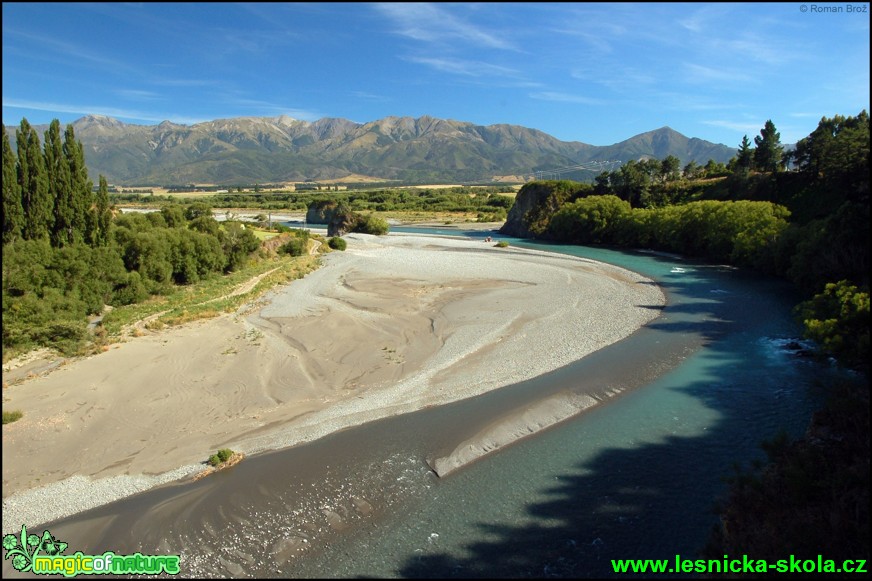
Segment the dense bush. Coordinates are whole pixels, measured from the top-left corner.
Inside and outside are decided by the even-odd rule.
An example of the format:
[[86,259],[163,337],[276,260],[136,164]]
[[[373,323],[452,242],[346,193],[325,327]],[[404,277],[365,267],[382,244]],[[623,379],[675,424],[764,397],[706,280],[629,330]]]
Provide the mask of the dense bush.
[[234,452],[233,450],[226,448],[217,451],[217,453],[210,456],[208,461],[211,466],[217,466],[227,461],[233,456]]
[[548,235],[556,240],[581,244],[614,244],[618,242],[618,235],[622,224],[631,211],[630,204],[614,196],[589,196],[564,205],[552,217],[548,226]]
[[797,306],[796,311],[805,328],[807,336],[812,339],[826,352],[848,365],[868,370],[870,342],[870,300],[869,293],[860,291],[846,280],[826,285],[824,291]]
[[80,243],[60,248],[52,248],[47,240],[19,240],[4,246],[2,291],[3,311],[3,348],[19,346],[55,345],[66,351],[73,350],[85,336],[88,315],[100,312],[105,304],[121,304],[131,282],[121,257],[109,247],[94,248]]
[[19,410],[14,410],[10,411],[2,411],[2,424],[12,423],[23,417],[23,413]]
[[346,241],[340,237],[335,236],[328,239],[328,246],[333,249],[343,251],[346,249],[347,245]]
[[51,345],[71,353],[87,337],[87,317],[102,311],[104,305],[118,306],[140,302],[151,294],[168,292],[176,284],[191,284],[210,276],[241,267],[260,246],[260,240],[240,223],[230,222],[220,224],[211,217],[197,211],[188,213],[195,217],[189,222],[179,206],[168,206],[161,211],[148,214],[131,213],[118,216],[111,225],[106,246],[89,246],[82,242],[54,248],[47,239],[17,240],[3,246],[3,348],[26,348],[39,345]]
[[372,214],[365,215],[358,215],[352,230],[354,232],[376,235],[384,235],[388,233],[389,227],[387,221]]
[[580,244],[605,244],[655,248],[759,269],[768,272],[775,272],[778,239],[787,227],[789,214],[785,208],[768,202],[736,201],[700,201],[681,205],[650,209],[632,209],[628,202],[611,195],[585,197],[564,205],[552,215],[544,235],[555,240]]
[[308,242],[307,238],[292,236],[278,248],[278,252],[282,254],[287,254],[291,256],[301,256],[307,253],[308,247]]

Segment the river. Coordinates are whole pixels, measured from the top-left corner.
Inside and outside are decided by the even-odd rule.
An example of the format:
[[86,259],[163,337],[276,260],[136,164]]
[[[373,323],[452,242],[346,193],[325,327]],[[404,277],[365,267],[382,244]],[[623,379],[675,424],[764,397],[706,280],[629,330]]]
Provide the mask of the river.
[[[503,238],[514,245],[581,256],[614,264],[640,273],[660,284],[668,299],[658,318],[627,338],[556,372],[475,398],[345,430],[309,444],[246,459],[242,464],[197,482],[166,486],[44,526],[84,554],[116,553],[181,554],[182,576],[346,577],[516,577],[539,576],[588,577],[613,576],[610,559],[696,557],[717,519],[713,509],[735,464],[764,458],[758,444],[783,429],[793,436],[801,434],[822,397],[818,385],[837,371],[799,356],[785,346],[800,335],[790,311],[798,298],[784,281],[665,255],[546,244]],[[443,478],[436,477],[427,462],[452,450],[478,431],[545,398],[591,390],[592,386],[603,393],[603,402],[573,418],[494,452]],[[432,234],[458,234],[448,230],[424,230]],[[494,233],[468,232],[480,238]]]

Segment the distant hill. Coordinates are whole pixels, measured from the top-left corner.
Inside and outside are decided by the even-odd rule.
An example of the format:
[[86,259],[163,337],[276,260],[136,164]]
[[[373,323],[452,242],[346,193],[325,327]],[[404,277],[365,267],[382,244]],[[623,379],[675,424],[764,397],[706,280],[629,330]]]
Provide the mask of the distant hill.
[[[127,124],[106,116],[89,115],[72,122],[77,138],[83,143],[90,176],[105,175],[109,182],[122,185],[241,184],[335,179],[357,174],[413,183],[489,181],[499,176],[523,176],[531,178],[538,172],[547,172],[596,161],[617,161],[674,155],[684,164],[692,160],[704,165],[709,159],[725,163],[735,154],[736,149],[683,135],[667,127],[641,134],[611,146],[595,146],[579,142],[563,142],[539,130],[504,124],[484,126],[429,117],[389,117],[363,124],[336,118],[325,118],[310,123],[284,116],[270,118],[248,117],[218,120],[186,126],[165,121],[153,126]],[[591,171],[562,172],[560,178],[590,179],[602,169]],[[14,141],[16,127],[7,127],[10,138]],[[48,126],[35,126],[41,137]]]

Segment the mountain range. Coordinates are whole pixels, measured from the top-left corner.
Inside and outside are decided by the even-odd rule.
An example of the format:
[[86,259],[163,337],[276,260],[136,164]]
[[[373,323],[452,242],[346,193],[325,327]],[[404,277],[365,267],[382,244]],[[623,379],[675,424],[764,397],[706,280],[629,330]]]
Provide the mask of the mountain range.
[[[428,117],[389,117],[364,124],[338,118],[325,118],[312,122],[287,117],[241,117],[184,125],[167,121],[151,126],[128,124],[106,116],[89,115],[72,122],[77,139],[83,143],[89,174],[95,182],[100,173],[111,183],[122,185],[244,184],[332,180],[355,176],[369,176],[371,181],[400,180],[406,183],[521,181],[534,177],[556,177],[585,180],[631,159],[677,157],[685,164],[692,160],[704,165],[709,159],[724,163],[736,154],[736,149],[683,135],[667,127],[643,133],[611,146],[595,146],[575,141],[563,142],[539,130],[504,124],[484,126],[465,122]],[[6,128],[14,147],[16,126]],[[49,126],[34,126],[41,137]]]

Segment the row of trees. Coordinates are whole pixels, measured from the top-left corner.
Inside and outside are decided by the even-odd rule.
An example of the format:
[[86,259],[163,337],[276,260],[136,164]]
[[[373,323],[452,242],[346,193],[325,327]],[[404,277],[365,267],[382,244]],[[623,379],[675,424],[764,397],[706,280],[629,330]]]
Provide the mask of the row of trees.
[[[266,210],[292,210],[305,211],[312,202],[332,202],[343,203],[356,212],[383,212],[402,211],[475,213],[494,221],[504,220],[514,198],[497,193],[497,187],[482,188],[456,187],[441,189],[385,189],[373,191],[343,191],[326,193],[271,193],[267,195],[241,194],[217,194],[206,199],[215,208],[236,208],[241,206]],[[161,196],[143,196],[122,194],[115,196],[115,200],[128,202],[163,203],[171,202],[173,198]]]
[[73,125],[66,125],[62,139],[59,120],[53,120],[45,134],[44,146],[40,144],[40,139],[35,129],[24,118],[16,132],[17,155],[13,150],[4,126],[2,147],[3,165],[3,243],[12,242],[20,238],[26,240],[48,239],[54,247],[59,247],[83,241],[93,246],[107,244],[111,212],[106,181],[102,175],[96,196],[85,165],[82,143],[75,139]]

